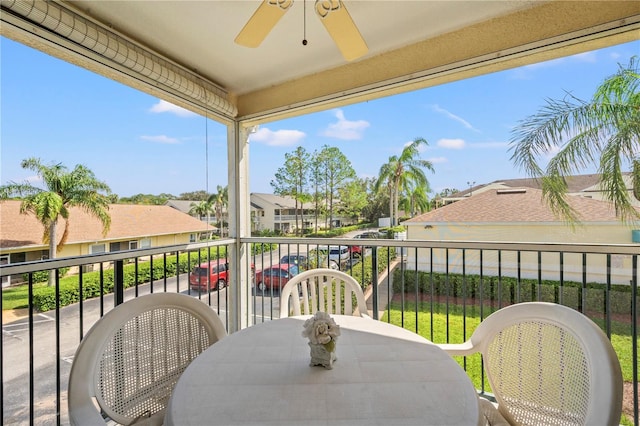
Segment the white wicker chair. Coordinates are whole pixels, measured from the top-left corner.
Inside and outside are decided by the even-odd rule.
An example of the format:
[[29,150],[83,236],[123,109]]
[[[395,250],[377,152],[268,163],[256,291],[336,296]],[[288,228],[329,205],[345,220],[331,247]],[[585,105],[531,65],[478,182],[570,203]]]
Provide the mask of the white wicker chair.
[[464,343],[439,345],[451,355],[469,355],[477,352],[481,353],[488,379],[497,402],[496,406],[485,402],[481,404],[488,424],[533,425],[618,425],[621,413],[623,385],[619,361],[608,338],[594,322],[576,310],[558,304],[539,302],[528,302],[509,306],[495,312],[481,322],[468,341]]
[[[280,298],[280,318],[287,317],[291,314],[295,316],[300,315],[311,315],[318,311],[322,311],[332,314],[358,315],[369,318],[362,288],[354,278],[343,272],[326,268],[319,268],[306,271],[294,277],[282,288]],[[356,299],[356,307],[353,306],[353,294]]]
[[68,394],[69,419],[72,425],[91,425],[106,424],[105,416],[115,422],[126,425],[132,424],[159,425],[163,422],[165,408],[174,387],[181,374],[193,359],[212,344],[226,335],[226,331],[220,319],[212,309],[198,299],[178,293],[156,293],[136,298],[119,305],[99,319],[87,333],[77,349],[70,372]]

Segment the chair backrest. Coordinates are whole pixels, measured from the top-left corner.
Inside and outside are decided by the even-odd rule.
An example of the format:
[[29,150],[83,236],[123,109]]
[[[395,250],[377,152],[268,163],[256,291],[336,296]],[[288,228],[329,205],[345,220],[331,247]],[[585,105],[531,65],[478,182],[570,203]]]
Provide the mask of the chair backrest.
[[[319,268],[303,272],[289,280],[286,285],[282,288],[280,296],[280,318],[286,317],[290,315],[312,315],[319,310],[332,314],[338,314],[351,315],[358,314],[363,317],[369,317],[362,288],[354,278],[343,272],[326,268]],[[354,296],[356,304],[354,308],[353,300]]]
[[623,386],[619,361],[608,338],[596,324],[578,311],[558,304],[539,302],[518,303],[498,310],[481,322],[471,337],[472,344],[482,353],[484,365],[492,389],[498,403],[498,410],[511,424],[518,425],[545,424],[562,425],[618,425],[621,413]]
[[175,293],[156,293],[136,298],[119,305],[99,319],[87,333],[77,348],[70,372],[68,392],[69,419],[72,425],[92,425],[105,423],[100,410],[115,422],[127,425],[142,421],[146,424],[162,424],[165,408],[174,387],[181,374],[195,357],[211,345],[226,335],[226,330],[217,314],[202,301],[187,295]]

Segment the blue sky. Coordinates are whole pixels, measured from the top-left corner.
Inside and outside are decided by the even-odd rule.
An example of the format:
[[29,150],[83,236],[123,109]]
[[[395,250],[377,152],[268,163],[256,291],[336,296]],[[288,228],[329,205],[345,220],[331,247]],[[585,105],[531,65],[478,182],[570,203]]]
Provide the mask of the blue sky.
[[[359,177],[374,177],[390,156],[399,154],[405,144],[417,137],[425,138],[430,145],[422,152],[422,158],[433,162],[435,174],[427,174],[434,194],[445,188],[466,189],[469,181],[477,184],[525,176],[511,163],[508,148],[511,129],[521,120],[539,110],[548,98],[559,99],[568,93],[587,100],[601,81],[616,72],[619,64],[627,64],[631,56],[640,54],[640,40],[600,50],[336,109],[262,125],[250,140],[250,191],[255,192],[273,192],[270,183],[277,169],[283,165],[285,155],[301,145],[310,153],[326,145],[337,147],[347,156]],[[0,38],[1,81],[0,140],[0,182],[32,180],[31,173],[20,168],[21,159],[38,156],[45,164],[62,163],[72,169],[77,163],[86,165],[117,194],[124,197],[140,193],[180,193],[207,189],[215,193],[216,185],[227,185],[226,126],[176,107],[165,102],[5,38]],[[206,165],[207,149],[209,158],[208,183]]]

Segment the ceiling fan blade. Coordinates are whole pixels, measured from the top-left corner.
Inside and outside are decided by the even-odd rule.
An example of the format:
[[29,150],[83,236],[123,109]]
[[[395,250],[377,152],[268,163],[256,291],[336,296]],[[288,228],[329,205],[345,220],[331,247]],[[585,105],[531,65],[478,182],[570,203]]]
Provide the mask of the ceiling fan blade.
[[346,61],[350,61],[359,58],[367,53],[368,48],[362,36],[343,3],[341,0],[316,0],[315,6],[316,12],[328,32],[341,52]]
[[247,47],[258,47],[284,14],[286,13],[293,3],[293,0],[264,0],[248,21],[234,40],[238,44]]

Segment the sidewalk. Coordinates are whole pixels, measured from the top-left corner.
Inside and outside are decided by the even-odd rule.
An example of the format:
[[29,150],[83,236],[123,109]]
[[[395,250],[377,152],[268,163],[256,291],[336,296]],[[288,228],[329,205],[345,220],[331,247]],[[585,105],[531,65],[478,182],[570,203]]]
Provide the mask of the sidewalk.
[[[391,289],[392,292],[393,280],[393,276],[389,280],[389,285],[387,285],[387,278],[389,271],[394,271],[400,261],[399,259],[392,261],[388,269],[379,274],[377,287],[378,305],[378,318],[381,318],[384,314],[387,307],[386,303],[394,294],[388,294]],[[364,294],[367,305],[367,310],[371,313],[373,310],[373,286],[368,286],[365,290]]]

